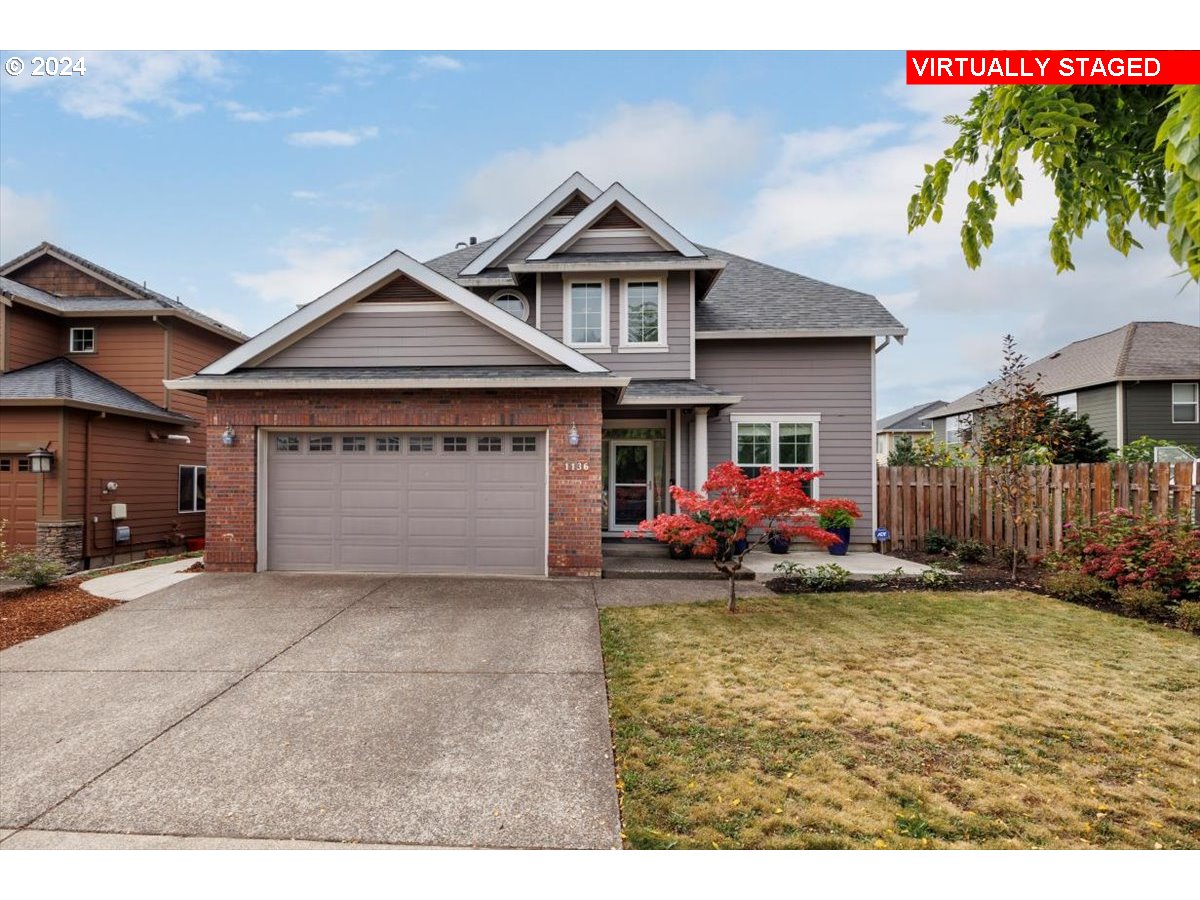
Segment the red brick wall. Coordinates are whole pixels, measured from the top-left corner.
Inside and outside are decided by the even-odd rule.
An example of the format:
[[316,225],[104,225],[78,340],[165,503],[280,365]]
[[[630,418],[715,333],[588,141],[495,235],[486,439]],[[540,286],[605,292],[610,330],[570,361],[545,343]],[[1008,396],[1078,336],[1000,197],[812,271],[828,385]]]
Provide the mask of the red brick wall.
[[[317,391],[221,391],[208,397],[208,440],[206,565],[210,571],[233,572],[254,571],[256,562],[256,426],[349,428],[394,427],[514,427],[549,428],[549,570],[552,575],[599,576],[601,565],[601,393],[599,387],[537,390]],[[226,426],[232,424],[238,435],[233,447],[225,447],[220,439]],[[568,429],[575,423],[581,439],[577,448],[568,444]],[[588,462],[587,471],[567,471],[567,462]]]

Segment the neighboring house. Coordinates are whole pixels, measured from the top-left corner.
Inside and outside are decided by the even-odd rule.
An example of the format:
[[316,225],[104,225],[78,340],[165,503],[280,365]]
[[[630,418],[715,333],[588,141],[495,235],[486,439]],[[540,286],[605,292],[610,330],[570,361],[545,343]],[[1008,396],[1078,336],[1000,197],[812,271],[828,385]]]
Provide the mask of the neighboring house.
[[897,438],[905,434],[914,440],[920,437],[933,434],[933,426],[923,418],[945,405],[945,401],[939,400],[916,405],[878,420],[876,424],[876,460],[878,464],[884,465],[895,446]]
[[877,336],[903,336],[906,330],[875,298],[693,243],[618,183],[603,191],[577,172],[496,239],[465,245],[424,265],[396,250],[193,376],[172,380],[169,387],[207,393],[209,405],[208,540],[205,563],[213,570],[348,570],[598,575],[602,535],[617,536],[670,507],[669,485],[699,487],[712,464],[732,458],[747,468],[822,469],[818,495],[853,497],[865,511],[851,541],[869,546],[873,527],[873,379]]
[[[0,267],[0,518],[7,521],[6,541],[9,547],[34,547],[79,568],[164,545],[173,535],[202,536],[205,530],[205,402],[203,396],[165,388],[162,380],[191,373],[242,343],[245,336],[180,303],[53,245],[44,243]],[[51,454],[49,473],[39,475],[29,454],[40,449]],[[125,505],[125,519],[113,521],[113,504]],[[129,528],[128,540],[116,540],[118,525]]]
[[[1170,322],[1131,322],[1127,326],[1075,342],[1028,365],[1024,371],[1040,376],[1039,389],[1053,398],[1059,407],[1088,415],[1090,424],[1115,450],[1142,436],[1195,446],[1200,445],[1200,327]],[[976,390],[927,415],[937,439],[953,444],[962,442],[962,429],[969,422],[970,414],[989,405]]]

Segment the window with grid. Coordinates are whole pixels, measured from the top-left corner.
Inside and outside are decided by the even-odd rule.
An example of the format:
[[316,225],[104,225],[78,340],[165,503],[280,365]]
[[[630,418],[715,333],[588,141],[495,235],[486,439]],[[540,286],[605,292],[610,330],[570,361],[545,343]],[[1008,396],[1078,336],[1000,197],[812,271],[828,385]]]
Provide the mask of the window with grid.
[[292,435],[280,435],[275,437],[275,448],[277,452],[299,452],[300,448],[300,441],[298,436]]
[[422,453],[433,452],[434,445],[432,436],[409,436],[408,448],[410,453]]
[[316,453],[333,452],[334,448],[333,439],[331,436],[323,436],[319,437],[310,437],[308,441],[308,451],[311,453]]
[[660,284],[656,281],[648,282],[629,282],[626,287],[626,344],[656,344],[660,342]]
[[342,436],[342,451],[347,453],[366,452],[367,448],[367,438],[364,436]]
[[401,440],[399,436],[381,436],[376,438],[376,451],[383,453],[397,453],[401,452]]
[[77,327],[70,329],[70,349],[72,353],[90,353],[94,352],[96,348],[95,335],[95,329],[92,327]]
[[604,345],[604,315],[603,284],[599,282],[579,283],[570,284],[570,343],[580,345]]
[[7,472],[11,470],[11,459],[6,457],[0,459],[0,472]]
[[443,452],[466,452],[468,449],[467,438],[463,436],[445,436],[443,439]]
[[772,458],[772,449],[771,438],[772,426],[768,423],[745,423],[737,425],[737,446],[736,463],[751,477],[757,476],[762,470],[771,468]]
[[178,511],[183,513],[203,512],[206,508],[206,466],[179,466],[178,505]]
[[18,457],[17,464],[17,468],[18,472],[27,472],[31,471],[32,465],[30,460],[25,457]]
[[1173,383],[1172,388],[1172,424],[1187,424],[1200,422],[1200,383]]
[[817,425],[811,422],[768,421],[755,422],[742,422],[736,424],[736,438],[735,461],[751,478],[766,470],[794,471],[813,470],[815,466]]
[[477,443],[477,450],[480,452],[502,452],[502,441],[500,437],[488,436],[478,438]]
[[536,437],[532,436],[516,436],[512,438],[512,448],[513,452],[536,452]]

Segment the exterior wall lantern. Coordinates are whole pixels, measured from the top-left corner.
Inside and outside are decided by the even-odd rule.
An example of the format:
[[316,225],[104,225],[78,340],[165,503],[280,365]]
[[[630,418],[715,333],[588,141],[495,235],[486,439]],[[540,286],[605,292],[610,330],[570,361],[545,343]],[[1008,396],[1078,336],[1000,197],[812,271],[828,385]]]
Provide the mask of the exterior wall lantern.
[[572,422],[567,436],[569,445],[576,448],[580,442],[580,437],[579,432],[575,424]]
[[222,444],[227,447],[233,446],[236,439],[236,433],[234,427],[231,425],[227,425],[221,437]]
[[54,458],[54,453],[43,447],[36,450],[28,454],[27,457],[30,461],[30,468],[33,473],[44,474],[51,472]]

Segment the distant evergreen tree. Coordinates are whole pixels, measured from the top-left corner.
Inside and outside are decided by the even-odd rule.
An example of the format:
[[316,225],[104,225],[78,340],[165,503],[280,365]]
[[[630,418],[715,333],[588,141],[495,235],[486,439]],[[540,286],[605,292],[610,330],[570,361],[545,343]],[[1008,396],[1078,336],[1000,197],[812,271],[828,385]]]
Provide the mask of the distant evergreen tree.
[[913,438],[907,434],[902,434],[897,437],[893,448],[889,454],[887,460],[887,466],[914,466],[923,464],[914,446]]
[[1105,462],[1109,459],[1112,449],[1105,438],[1094,430],[1090,424],[1088,414],[1077,414],[1071,411],[1052,407],[1048,414],[1048,419],[1057,421],[1057,433],[1059,440],[1055,445],[1053,462],[1057,464]]

